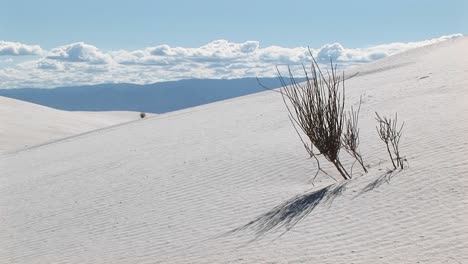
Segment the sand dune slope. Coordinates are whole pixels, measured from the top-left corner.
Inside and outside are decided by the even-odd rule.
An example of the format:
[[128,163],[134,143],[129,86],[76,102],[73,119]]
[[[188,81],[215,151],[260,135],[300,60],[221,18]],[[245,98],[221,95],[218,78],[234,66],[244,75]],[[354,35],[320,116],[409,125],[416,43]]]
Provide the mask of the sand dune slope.
[[26,148],[34,145],[61,138],[117,124],[139,119],[139,113],[133,112],[121,112],[117,111],[113,112],[77,112],[63,111],[5,97],[0,97],[0,153]]
[[[354,179],[345,185],[334,185],[331,193],[312,193],[335,182],[322,175],[314,188],[309,182],[315,172],[313,162],[308,159],[290,124],[280,97],[277,93],[267,92],[180,111],[98,131],[39,147],[0,156],[0,263],[468,263],[468,143],[466,137],[468,130],[468,56],[468,38],[460,38],[396,55],[356,69],[360,74],[347,83],[348,104],[356,104],[362,94],[361,125],[361,142],[364,159],[371,167],[365,176],[355,167]],[[409,168],[391,175],[384,175],[390,165],[385,150],[375,131],[374,110],[384,114],[399,113],[399,119],[406,121],[400,150],[409,160]],[[352,160],[343,156],[345,165],[350,167]],[[336,175],[330,166],[325,166],[325,170]]]

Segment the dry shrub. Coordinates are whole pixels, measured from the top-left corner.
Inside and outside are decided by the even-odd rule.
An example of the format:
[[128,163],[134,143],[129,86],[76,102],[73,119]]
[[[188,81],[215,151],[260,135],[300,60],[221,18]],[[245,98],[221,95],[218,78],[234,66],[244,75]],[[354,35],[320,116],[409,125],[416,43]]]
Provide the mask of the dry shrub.
[[395,113],[395,118],[393,119],[389,117],[383,116],[381,117],[376,111],[376,119],[379,124],[376,128],[380,138],[386,145],[387,151],[389,155],[394,168],[400,167],[400,169],[404,169],[403,161],[405,160],[401,157],[399,149],[399,143],[401,138],[403,126],[404,126],[404,121],[399,129],[397,127],[397,119],[398,121],[397,113]]
[[346,127],[342,137],[342,144],[345,150],[360,164],[366,174],[368,171],[364,164],[362,156],[359,150],[359,142],[360,144],[359,135],[359,130],[358,126],[360,107],[361,109],[362,100],[360,100],[358,108],[356,112],[352,106],[351,109],[347,116],[346,123]]
[[[344,83],[344,73],[341,75],[337,73],[337,65],[330,61],[330,68],[324,75],[309,49],[312,60],[309,74],[303,65],[303,69],[306,77],[305,83],[297,83],[290,68],[288,66],[289,77],[291,85],[287,86],[284,79],[278,69],[278,76],[283,86],[280,91],[284,102],[289,113],[289,117],[306,150],[310,156],[316,159],[318,165],[318,169],[321,170],[319,161],[317,156],[322,155],[333,164],[340,174],[346,180],[352,178],[343,166],[339,158],[339,154],[342,147],[342,140],[345,117],[344,107],[345,101],[344,92],[345,88]],[[308,143],[300,136],[299,129],[310,139]]]

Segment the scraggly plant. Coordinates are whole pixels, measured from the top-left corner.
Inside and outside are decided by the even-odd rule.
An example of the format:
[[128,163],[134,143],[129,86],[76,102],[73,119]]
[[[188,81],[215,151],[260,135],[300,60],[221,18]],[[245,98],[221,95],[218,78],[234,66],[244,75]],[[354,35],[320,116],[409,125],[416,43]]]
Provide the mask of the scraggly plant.
[[[360,100],[359,105],[356,112],[352,106],[346,120],[346,128],[343,134],[342,139],[342,144],[345,150],[360,164],[366,174],[368,171],[365,165],[361,154],[358,148],[360,143],[359,136],[359,130],[358,126],[359,116],[362,100]],[[351,171],[352,174],[352,168]]]
[[394,169],[398,168],[403,169],[404,167],[404,158],[402,158],[399,149],[399,143],[401,138],[403,126],[404,126],[404,121],[398,130],[397,125],[398,117],[396,112],[394,119],[384,116],[381,117],[376,111],[376,119],[379,125],[376,128],[380,138],[386,145],[386,148],[391,160]]
[[[340,151],[343,146],[342,139],[344,126],[346,121],[346,117],[344,109],[345,101],[345,87],[344,83],[345,79],[344,72],[341,76],[337,71],[337,65],[330,60],[330,68],[324,75],[309,49],[312,61],[309,74],[304,65],[303,68],[305,75],[305,83],[297,83],[289,66],[288,68],[290,85],[286,85],[285,80],[277,68],[278,76],[282,85],[280,92],[289,114],[289,118],[309,155],[317,160],[318,170],[323,171],[320,166],[318,156],[323,155],[327,160],[333,164],[345,181],[352,178],[342,164],[339,157]],[[299,128],[309,139],[308,143],[303,139],[299,132]],[[318,171],[314,178],[318,175]]]

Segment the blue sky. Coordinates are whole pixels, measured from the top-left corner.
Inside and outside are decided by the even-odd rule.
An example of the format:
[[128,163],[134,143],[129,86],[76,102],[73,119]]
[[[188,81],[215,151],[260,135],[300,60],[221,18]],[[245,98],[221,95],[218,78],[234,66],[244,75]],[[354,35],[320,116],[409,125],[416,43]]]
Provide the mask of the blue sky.
[[[0,0],[0,51],[0,77],[4,77],[0,87],[8,87],[73,85],[90,79],[90,75],[81,80],[74,78],[84,73],[93,74],[91,83],[114,81],[117,74],[133,76],[122,80],[147,82],[181,78],[225,78],[267,74],[257,68],[266,66],[268,61],[271,65],[297,63],[304,58],[304,47],[310,46],[316,54],[324,54],[339,60],[345,54],[354,60],[345,63],[371,61],[415,46],[415,42],[433,39],[457,33],[468,34],[468,0],[426,1],[364,1],[324,1],[290,0],[286,1],[244,0],[229,1],[213,0],[171,0],[166,1],[134,0],[130,1],[90,0],[71,1],[63,0]],[[257,60],[247,59],[244,64],[239,64],[239,55],[257,55]],[[186,68],[174,67],[182,62],[199,70],[192,72]],[[135,74],[151,66],[146,76]],[[57,77],[66,76],[65,81],[57,82]],[[381,46],[397,42],[400,46]],[[34,69],[37,75],[26,75]],[[171,74],[174,70],[187,74]],[[80,72],[73,78],[70,72]],[[253,70],[241,71],[242,66]],[[35,78],[42,82],[31,82]],[[109,77],[103,78],[105,72]]]
[[403,0],[381,1],[377,0],[333,1],[291,0],[286,1],[246,0],[227,1],[217,0],[134,0],[130,1],[112,0],[82,0],[78,1],[56,0],[0,0],[0,39],[40,45],[46,49],[73,42],[83,41],[98,46],[103,49],[135,49],[157,44],[166,44],[174,46],[196,47],[217,39],[225,39],[236,42],[256,39],[265,45],[279,45],[290,47],[305,45],[318,46],[328,43],[339,42],[345,46],[354,48],[397,41],[402,42],[421,40],[454,33],[468,33],[468,0],[424,1],[413,1]]

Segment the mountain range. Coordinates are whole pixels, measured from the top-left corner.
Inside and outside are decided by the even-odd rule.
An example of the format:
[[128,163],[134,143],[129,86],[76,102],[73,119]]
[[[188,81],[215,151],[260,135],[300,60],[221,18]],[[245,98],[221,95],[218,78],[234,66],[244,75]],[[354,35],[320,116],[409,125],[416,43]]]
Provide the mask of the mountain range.
[[[75,111],[136,111],[154,113],[164,113],[205,104],[264,91],[265,89],[262,85],[269,88],[277,88],[282,86],[279,78],[259,78],[261,86],[256,78],[242,78],[238,79],[190,79],[155,83],[143,85],[126,83],[112,84],[103,84],[54,88],[50,89],[34,88],[6,89],[0,89],[0,96],[8,97],[62,110]],[[304,81],[298,77],[297,81]]]

